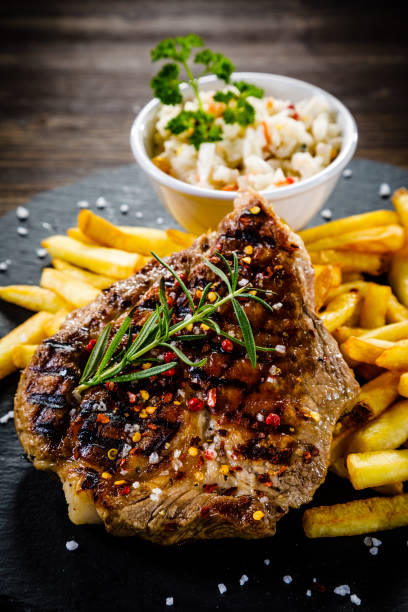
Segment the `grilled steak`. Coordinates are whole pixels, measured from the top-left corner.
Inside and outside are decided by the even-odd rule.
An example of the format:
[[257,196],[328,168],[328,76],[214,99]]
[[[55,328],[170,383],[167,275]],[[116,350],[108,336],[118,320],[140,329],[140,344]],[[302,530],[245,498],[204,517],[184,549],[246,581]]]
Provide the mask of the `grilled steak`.
[[[234,536],[253,538],[274,535],[277,520],[289,510],[309,501],[325,477],[334,423],[357,395],[358,386],[329,334],[314,313],[313,269],[302,242],[255,194],[245,194],[237,199],[234,211],[222,221],[217,231],[199,238],[193,247],[170,257],[167,261],[184,279],[193,297],[211,280],[222,295],[223,285],[203,261],[203,255],[220,265],[216,251],[231,261],[234,250],[240,259],[239,286],[249,282],[274,294],[262,294],[273,308],[274,314],[255,301],[241,300],[252,326],[257,345],[276,348],[274,352],[259,352],[256,368],[252,367],[244,348],[222,344],[223,338],[207,328],[204,339],[183,344],[183,349],[194,362],[207,355],[208,361],[201,369],[179,362],[172,373],[136,382],[88,388],[79,399],[73,393],[89,355],[89,341],[97,337],[110,320],[117,328],[130,308],[134,306],[133,321],[136,331],[156,306],[161,276],[165,278],[166,292],[173,305],[176,321],[189,315],[189,304],[173,277],[157,261],[151,261],[142,271],[102,292],[93,303],[71,314],[58,334],[43,342],[22,376],[15,401],[17,430],[23,447],[37,468],[52,470],[61,478],[69,506],[70,518],[76,523],[103,522],[110,533],[123,536],[137,534],[164,545],[188,539]],[[214,315],[221,329],[240,338],[240,330],[230,304],[226,304]],[[163,348],[152,357],[163,359]],[[204,333],[199,327],[189,333]]]

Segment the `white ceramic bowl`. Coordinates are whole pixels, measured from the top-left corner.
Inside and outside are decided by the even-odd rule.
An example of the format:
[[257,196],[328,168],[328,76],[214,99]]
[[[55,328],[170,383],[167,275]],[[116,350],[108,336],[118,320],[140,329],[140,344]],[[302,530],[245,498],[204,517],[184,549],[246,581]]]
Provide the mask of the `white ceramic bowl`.
[[[331,164],[315,175],[291,185],[260,192],[267,201],[271,203],[276,213],[295,229],[301,229],[321,209],[333,190],[343,170],[354,154],[358,137],[356,124],[351,114],[339,100],[325,91],[311,84],[295,79],[283,76],[263,73],[237,72],[232,75],[232,80],[243,80],[254,84],[264,89],[265,94],[296,103],[303,99],[318,95],[323,96],[337,115],[337,120],[342,129],[343,141],[339,154]],[[231,210],[236,193],[202,188],[194,186],[172,177],[157,168],[151,160],[152,150],[152,139],[156,115],[161,104],[158,99],[153,99],[141,111],[135,120],[131,129],[130,142],[133,153],[137,161],[145,171],[164,205],[178,222],[190,232],[199,234],[211,227],[215,228],[220,220]],[[225,83],[211,75],[199,79],[199,90],[218,89],[224,87]],[[183,94],[187,97],[192,95],[190,86],[182,85]]]

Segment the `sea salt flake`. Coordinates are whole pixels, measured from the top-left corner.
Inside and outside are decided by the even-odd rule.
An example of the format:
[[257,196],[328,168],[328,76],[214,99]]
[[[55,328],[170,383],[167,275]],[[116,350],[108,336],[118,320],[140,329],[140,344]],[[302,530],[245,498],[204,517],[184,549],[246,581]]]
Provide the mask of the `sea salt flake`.
[[130,208],[128,204],[124,203],[120,205],[120,211],[122,214],[126,214],[128,213]]
[[79,545],[75,540],[71,540],[66,542],[66,548],[68,551],[72,551],[76,550],[79,546]]
[[173,606],[174,602],[174,598],[172,597],[167,597],[166,600],[166,606]]
[[139,219],[143,218],[143,213],[141,211],[137,211],[135,215],[137,219],[138,217]]
[[89,206],[89,202],[85,200],[82,200],[77,202],[77,207],[81,209],[88,208]]
[[137,489],[140,487],[140,483],[139,481],[135,481],[134,483],[133,481],[132,488]]
[[365,545],[366,546],[371,547],[373,545],[372,538],[370,536],[366,536],[363,541]]
[[225,584],[221,583],[218,584],[218,589],[221,595],[225,593],[227,590],[227,588]]
[[351,178],[353,174],[352,170],[350,168],[346,168],[343,172],[343,177],[347,179]]
[[25,220],[29,217],[29,213],[28,209],[22,206],[19,206],[16,210],[16,215],[19,220]]
[[374,546],[369,549],[370,554],[374,556],[378,554],[378,549],[379,551],[378,547],[377,547]]
[[271,565],[270,564],[270,559],[264,559],[264,564],[267,566]]
[[306,596],[309,597],[311,597],[312,593],[310,589],[309,588],[306,592]]
[[278,345],[275,346],[275,351],[279,353],[284,354],[286,353],[286,347],[283,345],[278,344]]
[[377,547],[381,546],[382,542],[382,541],[374,537],[372,539],[372,545],[376,547]]
[[285,575],[283,578],[283,582],[287,584],[290,584],[293,580],[293,578],[289,575]]
[[8,263],[6,261],[4,262],[0,262],[0,271],[3,272],[7,271],[8,267]]
[[326,208],[327,209],[323,209],[320,214],[323,219],[327,220],[331,220],[332,218],[332,212],[330,209]]
[[268,497],[266,496],[261,496],[263,497],[259,498],[259,501],[262,503],[266,503],[268,501]]
[[158,502],[159,500],[159,495],[157,495],[153,493],[150,494],[150,499],[153,501]]
[[356,594],[352,594],[350,597],[351,602],[358,606],[361,604],[361,600]]
[[386,183],[382,183],[379,188],[379,196],[383,198],[385,198],[389,197],[391,193],[391,189],[390,186]]
[[257,413],[256,417],[259,422],[263,422],[264,421],[264,417],[261,413]]
[[173,454],[175,458],[177,458],[181,455],[181,451],[180,449],[176,449]]
[[25,227],[19,226],[17,229],[17,233],[21,236],[26,236],[28,233],[28,229]]
[[282,302],[278,302],[274,304],[273,303],[272,308],[275,310],[280,310],[283,306]]
[[157,464],[159,461],[159,457],[157,452],[152,452],[149,456],[149,463],[152,464]]
[[249,579],[247,575],[243,574],[240,579],[239,582],[240,586],[242,586],[247,582],[248,582]]
[[164,223],[164,219],[162,217],[158,217],[156,220],[156,221],[158,224],[162,224]]
[[43,228],[49,231],[52,231],[53,230],[52,225],[47,222],[43,222],[42,225]]
[[10,420],[14,418],[14,412],[12,411],[8,411],[6,414],[1,417],[0,418],[0,424],[4,424],[8,422]]
[[341,586],[337,586],[334,590],[334,593],[341,596],[345,596],[350,594],[350,589],[349,585],[339,585]]
[[162,493],[162,489],[158,487],[157,487],[153,489],[152,488],[152,493],[153,493],[157,495],[161,495]]
[[102,196],[97,198],[96,203],[97,208],[102,209],[106,207],[107,203],[106,199]]
[[36,251],[36,253],[37,257],[41,259],[45,258],[47,254],[47,250],[44,248],[38,248]]

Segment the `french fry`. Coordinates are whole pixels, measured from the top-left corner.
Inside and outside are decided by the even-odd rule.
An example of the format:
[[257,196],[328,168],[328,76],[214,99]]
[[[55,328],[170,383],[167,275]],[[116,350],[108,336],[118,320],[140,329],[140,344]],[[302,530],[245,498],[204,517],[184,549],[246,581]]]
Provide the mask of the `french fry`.
[[352,316],[355,312],[361,299],[361,295],[357,292],[352,291],[338,296],[331,301],[327,306],[325,311],[319,315],[324,322],[328,330],[331,332],[345,324]]
[[349,251],[361,253],[385,253],[397,251],[402,248],[405,240],[405,230],[399,225],[388,225],[386,226],[376,227],[328,237],[307,244],[307,249],[309,252],[327,250],[332,249],[344,251]]
[[52,318],[45,322],[44,327],[45,337],[50,337],[58,332],[62,324],[65,320],[69,313],[68,309],[63,308],[54,315],[53,314]]
[[319,311],[324,304],[327,296],[331,288],[338,287],[341,282],[341,267],[329,265],[325,266],[316,265],[318,266],[314,266],[315,280],[314,278],[315,299],[316,311]]
[[34,311],[45,311],[54,313],[66,305],[66,301],[64,300],[53,291],[32,285],[12,285],[4,287],[0,287],[0,298],[4,300]]
[[405,247],[398,252],[393,254],[388,275],[388,279],[394,293],[399,300],[404,306],[408,307],[408,247]]
[[388,349],[387,349],[377,358],[375,363],[380,367],[391,370],[397,370],[401,371],[408,370],[408,340],[401,340]]
[[398,388],[398,392],[401,396],[406,397],[408,397],[408,372],[403,372],[405,373],[402,373],[399,379]]
[[404,487],[402,482],[397,482],[399,483],[392,483],[385,485],[384,485],[377,487],[373,487],[373,490],[385,496],[390,496],[401,495],[404,491]]
[[358,535],[397,528],[408,525],[408,494],[402,494],[390,498],[378,497],[362,500],[357,500],[343,504],[339,504],[332,506],[324,506],[312,508],[305,511],[303,517],[303,526],[306,536],[310,538],[348,536]]
[[[378,493],[388,496],[399,495],[403,493],[403,483],[399,482],[372,488]],[[349,479],[349,475],[347,470],[346,461],[346,457],[340,457],[330,465],[329,470],[338,476],[344,479]]]
[[322,265],[331,264],[341,266],[343,273],[354,272],[361,272],[373,275],[381,275],[387,268],[387,256],[369,253],[357,253],[335,250],[310,251],[310,256],[312,263]]
[[395,208],[400,221],[403,226],[408,230],[408,191],[404,188],[400,188],[394,192],[391,199]]
[[363,453],[372,451],[383,450],[396,449],[408,439],[408,400],[403,400],[396,403],[386,410],[376,418],[365,425],[353,433],[350,438],[348,444],[347,453]]
[[364,276],[361,273],[357,272],[351,272],[347,273],[347,272],[342,274],[342,282],[345,283],[351,282],[360,281],[364,280]]
[[330,451],[330,465],[336,463],[338,459],[339,459],[345,456],[347,451],[349,441],[352,430],[346,429],[338,435],[333,438]]
[[66,300],[69,298],[71,304],[77,308],[86,305],[95,299],[100,292],[94,287],[52,268],[45,268],[42,273],[40,284],[43,287],[53,290]]
[[0,380],[17,369],[13,361],[12,355],[14,347],[21,344],[37,344],[43,340],[46,336],[43,327],[46,321],[50,320],[54,316],[50,313],[41,311],[32,316],[5,336],[0,339]]
[[117,280],[113,278],[96,274],[77,267],[63,260],[57,259],[53,259],[52,264],[54,268],[65,273],[66,274],[99,289],[104,289],[110,287]]
[[309,243],[326,238],[346,233],[362,231],[372,228],[382,226],[398,224],[398,217],[395,212],[386,210],[377,211],[350,216],[342,219],[337,220],[312,228],[298,232],[307,246]]
[[330,289],[327,296],[327,300],[331,300],[342,294],[347,293],[351,291],[358,291],[363,297],[367,290],[370,283],[366,281],[352,281],[345,283],[341,283],[338,287]]
[[380,368],[374,364],[361,363],[357,363],[354,367],[354,371],[357,376],[365,381],[370,381],[376,378],[384,372],[383,368]]
[[38,344],[22,344],[14,347],[12,353],[12,358],[13,362],[17,369],[24,369],[30,362],[32,358],[38,347]]
[[178,244],[184,248],[188,248],[191,246],[198,236],[193,234],[170,228],[166,230],[167,236],[174,242]]
[[361,328],[342,326],[335,329],[332,333],[334,337],[339,344],[342,344],[352,336],[356,336],[357,337],[365,333],[366,330]]
[[85,235],[98,242],[106,246],[132,253],[139,253],[146,256],[150,255],[152,250],[160,256],[164,256],[169,254],[175,249],[175,243],[167,236],[165,231],[157,229],[145,227],[139,227],[129,228],[125,231],[87,209],[83,209],[78,216],[78,224],[79,228]]
[[365,340],[376,339],[386,340],[389,341],[394,342],[399,340],[408,338],[408,320],[397,323],[386,325],[382,327],[372,330],[366,332],[360,337]]
[[360,453],[352,453],[347,456],[347,467],[352,485],[357,490],[398,482],[404,481],[408,479],[408,449],[402,450],[389,450]]
[[68,262],[96,273],[106,275],[118,279],[125,279],[144,266],[149,259],[141,255],[110,248],[85,245],[78,241],[68,237],[60,235],[56,235],[48,238],[42,242],[42,246],[47,249],[50,254],[53,258],[62,259]]
[[384,351],[394,346],[392,342],[373,338],[371,339],[364,339],[363,336],[357,337],[352,336],[344,343],[340,347],[343,354],[348,358],[358,362],[370,363],[378,365],[377,360]]
[[404,321],[408,319],[408,308],[401,304],[393,294],[391,294],[388,303],[386,315],[386,319],[387,323],[395,323]]
[[381,285],[374,283],[369,283],[363,299],[360,315],[360,325],[361,327],[370,329],[384,326],[386,322],[386,314],[391,293],[391,288],[385,285]]
[[67,235],[72,238],[85,244],[95,246],[101,246],[101,244],[93,240],[87,236],[77,227],[72,227],[74,228],[69,228],[67,231]]

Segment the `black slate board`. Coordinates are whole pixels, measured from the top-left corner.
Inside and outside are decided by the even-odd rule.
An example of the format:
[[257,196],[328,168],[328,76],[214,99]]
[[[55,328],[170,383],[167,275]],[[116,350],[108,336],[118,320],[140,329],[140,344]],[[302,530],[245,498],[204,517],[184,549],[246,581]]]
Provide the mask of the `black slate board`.
[[[333,594],[334,587],[345,583],[362,599],[361,610],[408,611],[407,541],[408,528],[376,535],[383,541],[377,557],[371,556],[361,537],[308,541],[302,533],[301,512],[293,511],[278,524],[278,533],[274,538],[258,541],[210,541],[163,549],[136,538],[120,539],[107,535],[102,528],[94,526],[76,527],[68,521],[61,485],[48,474],[35,471],[24,458],[11,421],[0,426],[0,610],[43,612],[54,610],[68,612],[103,610],[121,611],[192,610],[225,610],[346,611],[356,609],[348,597]],[[94,211],[97,197],[105,197],[109,205],[101,214],[117,223],[168,227],[175,224],[161,206],[141,171],[133,165],[95,174],[75,184],[37,195],[29,205],[30,217],[26,222],[18,222],[14,211],[0,219],[0,262],[11,259],[8,271],[0,273],[0,283],[38,283],[42,267],[49,261],[37,259],[36,251],[42,238],[51,233],[62,232],[75,223],[78,201],[87,200]],[[341,180],[327,205],[335,217],[390,206],[390,202],[378,196],[379,183],[386,182],[393,189],[408,183],[408,172],[392,166],[359,160],[352,162],[353,177]],[[314,504],[346,501],[357,496],[350,485],[331,475],[315,496]],[[0,336],[25,319],[29,313],[12,305],[0,304]],[[13,375],[0,382],[0,416],[10,411],[18,375]],[[73,538],[80,544],[76,551],[68,553],[64,544]],[[17,225],[29,228],[27,237],[17,236]],[[130,204],[129,213],[125,216],[118,211],[121,203]],[[225,583],[229,591],[220,596],[217,583]],[[174,596],[174,608],[166,608],[165,598]],[[244,573],[250,578],[242,588],[238,581]],[[283,575],[292,575],[293,583],[284,584]],[[143,218],[137,218],[137,211],[143,211]],[[323,221],[317,215],[314,224]]]

